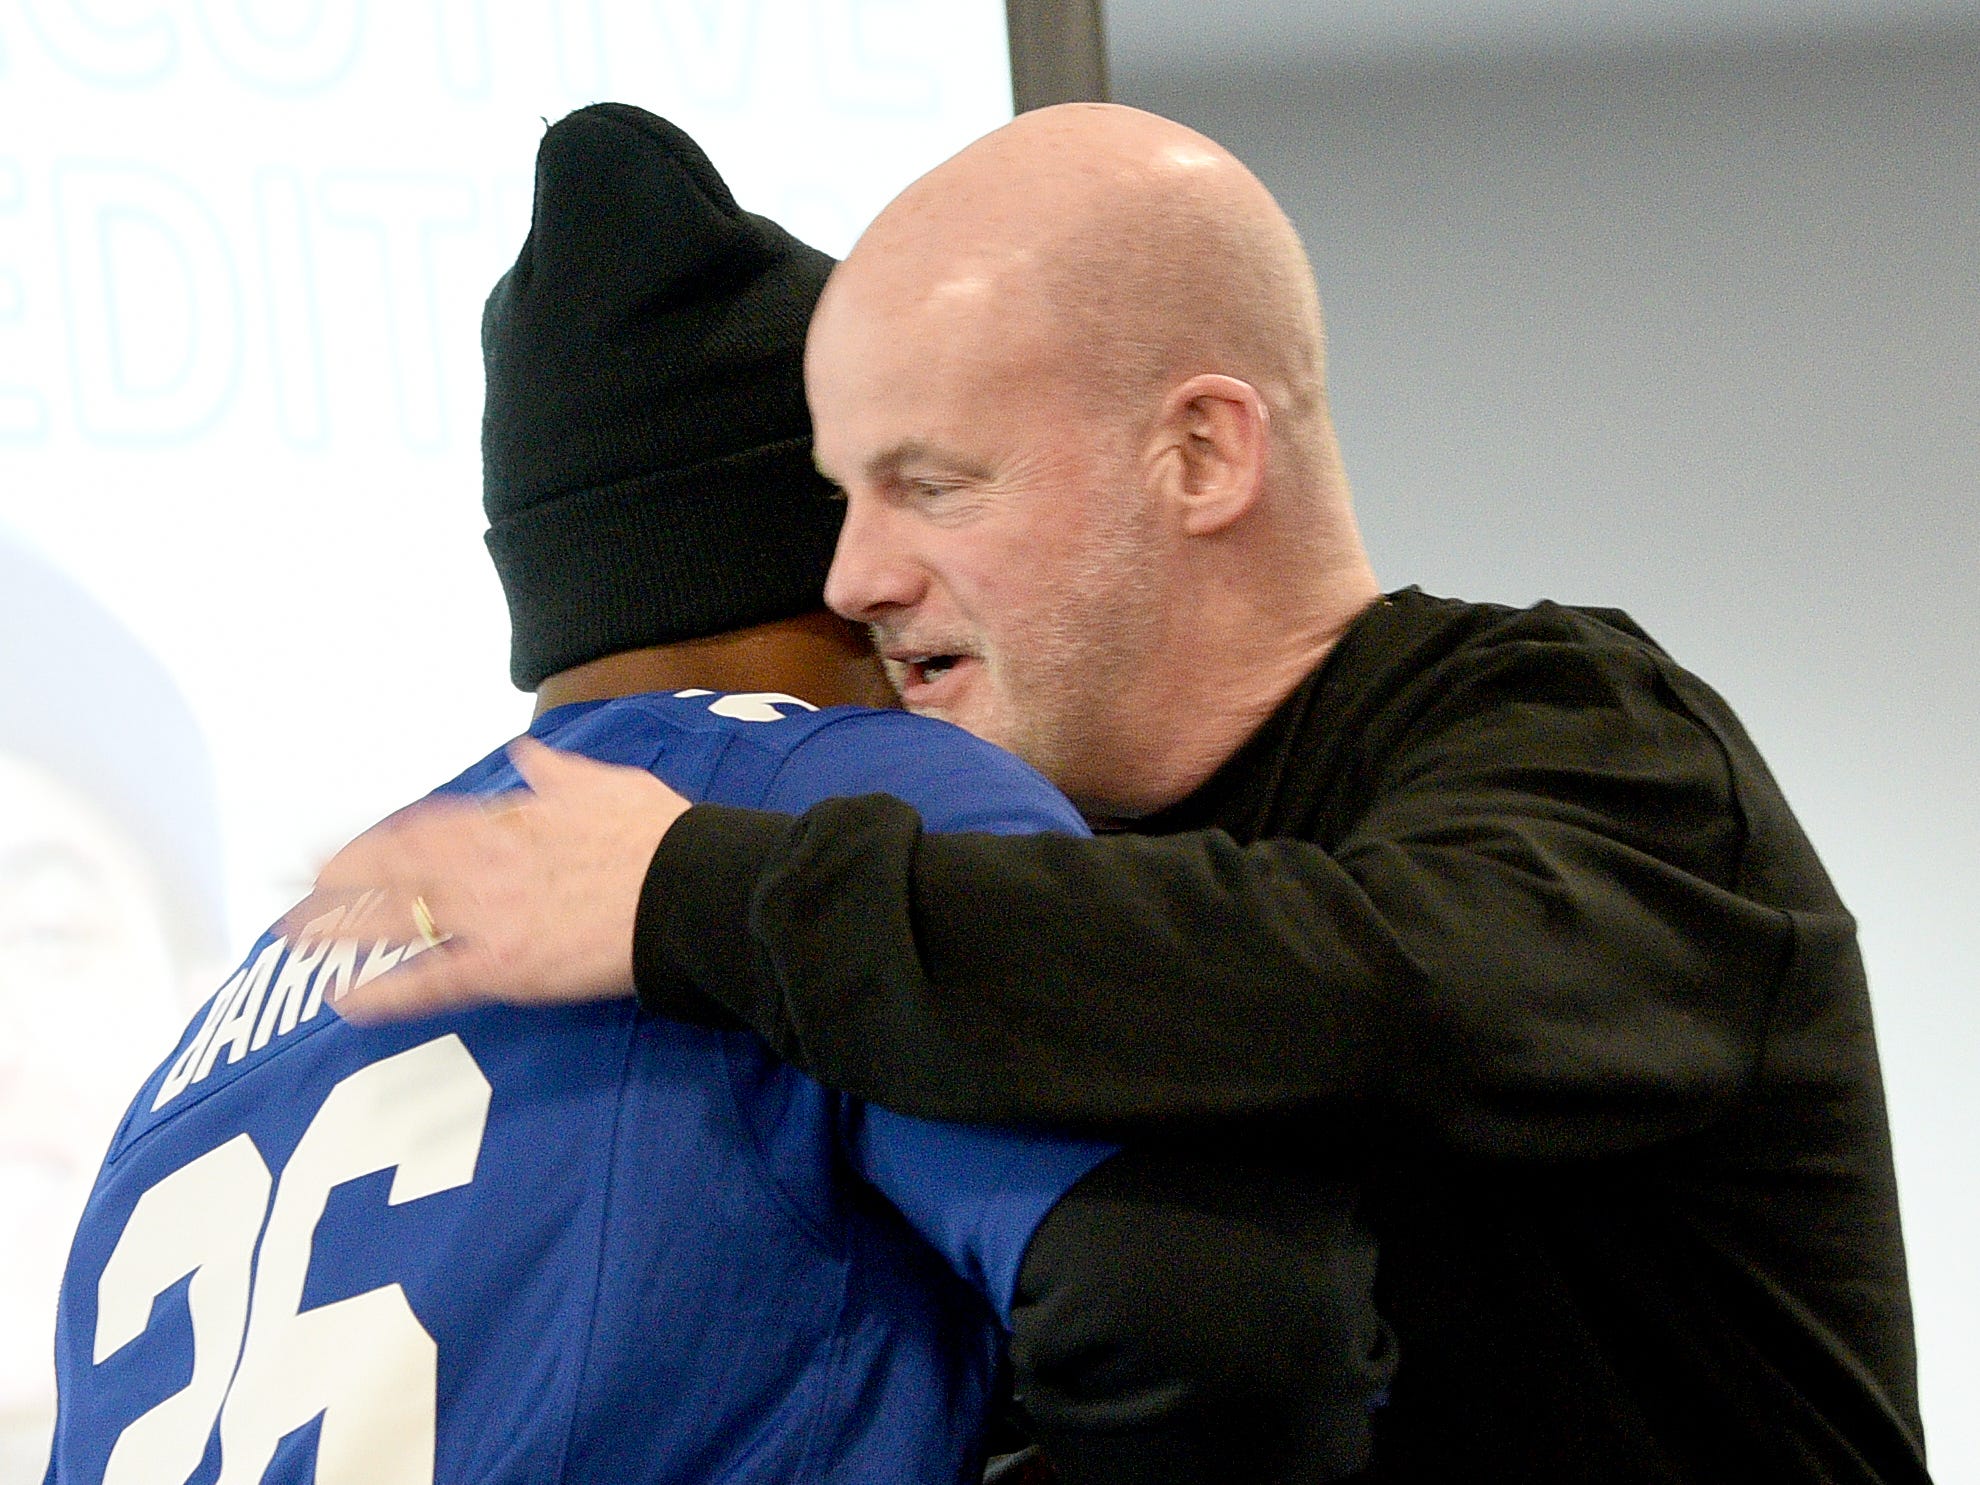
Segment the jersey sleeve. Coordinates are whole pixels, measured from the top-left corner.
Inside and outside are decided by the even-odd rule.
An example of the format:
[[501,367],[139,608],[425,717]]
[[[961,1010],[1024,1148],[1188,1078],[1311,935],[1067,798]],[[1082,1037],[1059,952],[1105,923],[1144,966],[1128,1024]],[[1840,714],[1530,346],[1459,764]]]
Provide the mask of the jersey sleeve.
[[[1068,1188],[1112,1153],[1115,1146],[1032,1131],[923,1121],[850,1101],[845,1140],[855,1166],[987,1301],[1007,1328],[1018,1269],[1033,1233]],[[1068,802],[1027,764],[947,724],[896,712],[854,711],[834,716],[793,749],[764,795],[765,808],[798,813],[829,797],[884,793],[909,805],[930,833],[1016,834],[1047,831],[1084,836],[1088,827]]]
[[1113,1145],[1021,1130],[924,1121],[853,1101],[846,1139],[855,1168],[905,1216],[911,1225],[991,1306],[1008,1331],[1017,1276],[1033,1234],[1069,1188],[1116,1151]]

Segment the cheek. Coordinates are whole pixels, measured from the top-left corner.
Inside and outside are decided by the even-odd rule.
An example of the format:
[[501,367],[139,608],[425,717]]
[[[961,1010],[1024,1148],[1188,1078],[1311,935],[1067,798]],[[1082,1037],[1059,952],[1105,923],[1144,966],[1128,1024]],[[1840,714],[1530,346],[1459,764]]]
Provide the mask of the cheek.
[[931,586],[954,612],[980,634],[994,632],[1000,618],[1023,606],[1022,559],[1010,555],[1000,543],[972,543],[966,535],[944,533],[939,540],[923,541],[918,559],[931,580]]
[[1076,629],[1089,608],[1096,548],[1108,546],[1107,538],[1071,516],[1079,509],[1077,494],[1055,489],[1000,492],[1003,507],[966,526],[944,531],[923,529],[919,534],[920,558],[944,602],[1004,667],[1026,668],[1028,653],[1041,647],[1057,650],[1068,629]]

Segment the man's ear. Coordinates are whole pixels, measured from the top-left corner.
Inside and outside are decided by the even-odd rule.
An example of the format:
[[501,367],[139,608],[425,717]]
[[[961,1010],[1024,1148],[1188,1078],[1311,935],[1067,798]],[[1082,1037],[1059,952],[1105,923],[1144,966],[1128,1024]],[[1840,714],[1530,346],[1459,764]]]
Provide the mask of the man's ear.
[[1247,382],[1225,375],[1201,374],[1179,383],[1164,397],[1150,450],[1150,473],[1180,510],[1185,535],[1208,535],[1227,528],[1250,509],[1262,490],[1268,455],[1269,410],[1258,390]]

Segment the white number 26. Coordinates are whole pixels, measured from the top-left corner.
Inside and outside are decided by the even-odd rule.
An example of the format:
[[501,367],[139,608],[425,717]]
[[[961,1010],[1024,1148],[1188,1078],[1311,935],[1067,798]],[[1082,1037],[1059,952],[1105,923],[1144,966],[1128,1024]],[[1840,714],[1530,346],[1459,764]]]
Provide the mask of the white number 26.
[[333,1186],[375,1171],[394,1170],[388,1201],[397,1206],[472,1181],[487,1119],[491,1088],[460,1038],[450,1034],[367,1066],[339,1082],[319,1107],[276,1182],[252,1141],[243,1133],[169,1174],[140,1197],[99,1280],[94,1359],[99,1363],[146,1331],[154,1298],[186,1275],[195,1358],[190,1383],[124,1428],[108,1460],[104,1485],[149,1485],[183,1481],[197,1468],[217,1417],[222,1455],[219,1485],[258,1485],[280,1439],[321,1412],[316,1475],[317,1485],[429,1485],[434,1467],[437,1349],[396,1283],[304,1311],[300,1307],[315,1228]]

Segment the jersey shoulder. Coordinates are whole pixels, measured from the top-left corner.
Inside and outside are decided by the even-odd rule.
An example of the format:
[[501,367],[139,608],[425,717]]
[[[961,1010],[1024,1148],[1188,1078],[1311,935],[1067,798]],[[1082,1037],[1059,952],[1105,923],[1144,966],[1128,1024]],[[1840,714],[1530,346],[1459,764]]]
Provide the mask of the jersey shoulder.
[[899,711],[840,707],[816,714],[802,738],[794,739],[762,802],[764,808],[800,812],[828,798],[873,793],[889,794],[916,808],[929,830],[1010,833],[1048,831],[1086,835],[1088,828],[1074,807],[1042,775],[1015,756],[948,723]]
[[[900,711],[847,706],[822,708],[786,693],[740,693],[691,688],[560,707],[537,717],[530,734],[551,746],[607,762],[646,769],[692,800],[799,813],[829,798],[883,792],[914,806],[931,830],[1009,833],[1046,830],[1082,834],[1088,830],[1073,806],[1030,765],[950,724]],[[520,779],[503,750],[495,751],[443,787],[443,792],[488,793],[520,787]]]
[[[527,734],[546,745],[604,762],[645,769],[691,799],[702,800],[718,767],[739,742],[768,761],[757,770],[764,773],[807,732],[810,719],[824,714],[810,703],[782,693],[725,693],[693,688],[678,691],[643,693],[601,701],[574,703],[547,711],[533,721]],[[438,793],[489,794],[523,787],[505,747],[492,752],[439,788]]]

